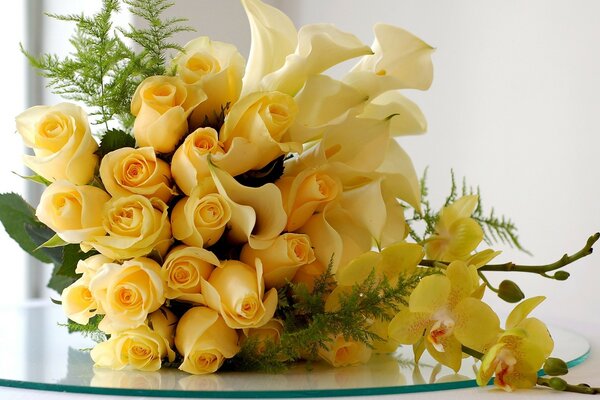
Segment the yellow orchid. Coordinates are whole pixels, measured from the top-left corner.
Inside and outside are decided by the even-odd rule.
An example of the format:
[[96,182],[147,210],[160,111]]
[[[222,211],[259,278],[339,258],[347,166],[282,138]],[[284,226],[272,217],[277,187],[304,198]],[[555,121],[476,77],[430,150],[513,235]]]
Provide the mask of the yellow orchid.
[[477,207],[478,195],[468,195],[460,198],[453,203],[443,208],[440,213],[439,219],[435,227],[435,234],[430,237],[426,242],[425,247],[427,255],[430,259],[445,261],[463,260],[467,259],[483,239],[483,230],[477,221],[470,217]]
[[492,376],[495,376],[494,385],[507,391],[518,389],[530,388],[536,385],[537,379],[537,373],[552,351],[554,344],[545,324],[536,318],[526,318],[529,313],[546,298],[538,296],[523,301],[516,306],[507,318],[506,326],[507,330],[500,335],[497,343],[490,348],[482,359],[482,364],[477,374],[476,380],[479,385],[486,385]]
[[414,345],[415,356],[417,360],[425,348],[437,361],[457,371],[460,367],[462,358],[462,345],[478,351],[485,351],[495,340],[500,331],[498,317],[489,306],[471,295],[479,285],[473,278],[472,270],[465,262],[455,261],[448,266],[444,275],[430,275],[421,280],[410,296],[408,307],[400,311],[391,321],[389,327],[389,337],[401,343]]

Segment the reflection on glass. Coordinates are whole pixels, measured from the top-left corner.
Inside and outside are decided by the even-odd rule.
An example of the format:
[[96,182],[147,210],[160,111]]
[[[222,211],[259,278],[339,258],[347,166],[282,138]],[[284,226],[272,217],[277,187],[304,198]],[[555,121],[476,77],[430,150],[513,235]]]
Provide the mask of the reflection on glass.
[[[114,394],[165,395],[186,397],[208,395],[212,397],[258,397],[267,390],[272,398],[273,394],[312,397],[329,396],[339,394],[347,395],[382,394],[437,390],[475,386],[474,379],[477,365],[470,359],[465,359],[461,370],[456,373],[424,355],[417,366],[411,361],[412,349],[406,346],[392,355],[376,355],[369,364],[354,367],[334,368],[319,364],[299,364],[280,374],[237,372],[222,372],[217,374],[194,376],[175,369],[165,369],[155,372],[144,372],[129,370],[116,371],[94,367],[88,350],[94,342],[78,335],[69,335],[65,327],[59,326],[57,322],[65,321],[59,306],[46,305],[19,309],[0,308],[0,318],[16,329],[23,329],[24,345],[9,347],[3,359],[8,360],[20,360],[17,364],[24,368],[15,368],[11,365],[0,364],[0,385],[88,393]],[[589,344],[578,335],[558,329],[553,329],[556,346],[555,355],[571,362],[571,366],[582,361],[589,351]],[[3,336],[0,329],[0,342],[6,343]]]

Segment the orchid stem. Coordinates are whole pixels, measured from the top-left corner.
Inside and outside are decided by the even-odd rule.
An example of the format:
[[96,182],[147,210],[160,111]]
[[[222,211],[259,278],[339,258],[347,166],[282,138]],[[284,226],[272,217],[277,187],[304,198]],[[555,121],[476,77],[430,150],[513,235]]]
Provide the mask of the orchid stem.
[[543,378],[541,377],[537,379],[537,385],[548,387],[558,391],[575,392],[573,393],[588,394],[595,395],[600,393],[600,388],[591,387],[586,384],[579,384],[577,385],[569,384],[561,378],[556,377],[552,378]]
[[484,354],[466,346],[462,345],[461,351],[464,353],[477,359],[480,360],[484,357]]
[[[539,274],[551,278],[553,277],[545,273],[556,270],[561,268],[593,253],[593,246],[600,238],[600,233],[596,233],[589,237],[584,247],[577,252],[571,255],[565,254],[557,261],[549,264],[541,265],[521,265],[511,262],[500,264],[491,264],[482,266],[477,270],[481,272],[486,271],[523,272]],[[422,260],[419,265],[427,267],[434,267],[437,263],[449,264],[448,262],[444,262],[433,260]]]

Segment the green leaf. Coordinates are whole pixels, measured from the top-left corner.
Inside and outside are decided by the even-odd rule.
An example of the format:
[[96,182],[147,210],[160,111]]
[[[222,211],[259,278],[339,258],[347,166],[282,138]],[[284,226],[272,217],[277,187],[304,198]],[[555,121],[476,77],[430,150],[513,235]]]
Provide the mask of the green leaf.
[[40,245],[36,250],[38,249],[45,248],[49,248],[62,247],[67,245],[68,243],[61,238],[56,234],[53,236],[48,240]]
[[46,263],[52,263],[56,265],[62,263],[62,255],[63,251],[61,247],[56,247],[48,248],[40,247],[40,245],[49,240],[56,233],[46,226],[42,229],[34,225],[26,224],[24,228],[26,232],[34,243],[36,244],[36,253],[44,254],[48,257],[48,261],[40,260]]
[[49,186],[52,182],[47,180],[41,176],[37,174],[31,175],[32,176],[27,176],[21,175],[16,172],[12,171],[12,173],[24,179],[40,184],[47,186]]
[[135,147],[135,138],[129,134],[121,130],[111,129],[106,131],[102,137],[99,148],[96,153],[102,158],[107,154],[115,150],[126,147]]
[[79,333],[86,337],[91,339],[98,343],[107,340],[106,334],[98,329],[98,324],[103,320],[104,315],[96,315],[91,317],[88,324],[84,325],[79,324],[69,319],[66,325],[69,333]]
[[92,252],[85,253],[81,250],[79,245],[74,244],[70,244],[63,247],[62,255],[60,263],[55,263],[55,267],[52,273],[52,276],[47,286],[52,289],[60,293],[64,290],[63,289],[70,285],[78,279],[79,275],[75,273],[75,270],[79,261],[87,258],[96,253]]
[[39,221],[35,215],[35,211],[20,195],[13,193],[2,193],[0,196],[0,220],[9,236],[19,244],[21,248],[42,262],[46,263],[50,263],[55,261],[52,255],[44,249],[38,249],[38,246],[46,241],[54,235],[54,232]]

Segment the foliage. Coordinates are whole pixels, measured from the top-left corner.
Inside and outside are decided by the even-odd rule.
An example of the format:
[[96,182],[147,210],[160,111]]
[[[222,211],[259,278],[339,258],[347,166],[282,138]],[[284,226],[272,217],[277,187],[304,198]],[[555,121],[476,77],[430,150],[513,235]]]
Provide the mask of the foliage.
[[115,150],[126,147],[135,147],[135,140],[132,136],[121,130],[114,129],[110,129],[105,132],[102,138],[98,149],[96,153],[97,153],[100,158],[104,157],[107,154]]
[[[162,14],[173,4],[165,0],[124,0],[131,13],[140,17],[147,22],[148,27],[136,28],[130,25],[128,29],[118,29],[113,26],[112,19],[121,9],[119,0],[103,0],[102,10],[91,16],[73,14],[67,15],[48,15],[58,20],[76,23],[75,33],[69,41],[73,47],[72,55],[61,58],[54,54],[34,55],[21,48],[33,67],[39,70],[40,74],[48,79],[48,85],[54,93],[68,99],[82,102],[91,108],[96,124],[104,124],[109,129],[108,122],[117,119],[125,130],[130,130],[133,124],[133,117],[130,112],[129,102],[123,99],[131,99],[139,83],[147,77],[166,73],[166,52],[171,49],[181,50],[179,46],[168,41],[175,33],[191,29],[181,24],[185,19],[175,18],[162,18]],[[125,37],[141,46],[141,50],[136,50],[126,44]]]
[[84,259],[96,253],[95,252],[83,253],[80,249],[79,245],[73,244],[57,247],[40,247],[55,236],[55,232],[39,221],[35,215],[35,211],[20,195],[13,193],[2,193],[0,197],[0,220],[10,237],[18,243],[22,249],[43,263],[54,263],[54,269],[48,287],[60,293],[66,287],[76,280],[75,268],[79,260]]
[[226,368],[238,370],[260,370],[270,372],[276,372],[286,368],[286,364],[302,359],[310,361],[318,359],[318,351],[326,347],[332,337],[342,334],[346,340],[353,340],[371,346],[373,341],[382,339],[368,329],[374,320],[390,320],[398,310],[400,305],[406,305],[408,296],[423,277],[440,271],[431,268],[419,269],[412,275],[402,276],[394,286],[387,279],[379,280],[372,272],[364,282],[355,284],[349,291],[340,295],[338,309],[334,311],[326,310],[325,300],[335,287],[330,267],[326,272],[317,279],[311,293],[304,284],[290,284],[279,290],[280,299],[276,316],[284,321],[284,330],[278,343],[267,342],[265,346],[260,346],[257,340],[252,338],[245,341],[239,353],[232,359],[227,361]]
[[91,339],[98,343],[107,340],[107,335],[98,329],[98,326],[102,319],[103,319],[104,315],[97,315],[90,318],[88,324],[82,325],[71,320],[70,320],[65,324],[60,324],[67,327],[69,333],[79,333],[86,337]]
[[12,239],[18,243],[22,249],[44,263],[51,263],[55,262],[60,258],[54,249],[37,248],[53,236],[54,232],[48,228],[35,217],[35,211],[20,195],[13,193],[2,193],[0,196],[0,219],[6,231]]

